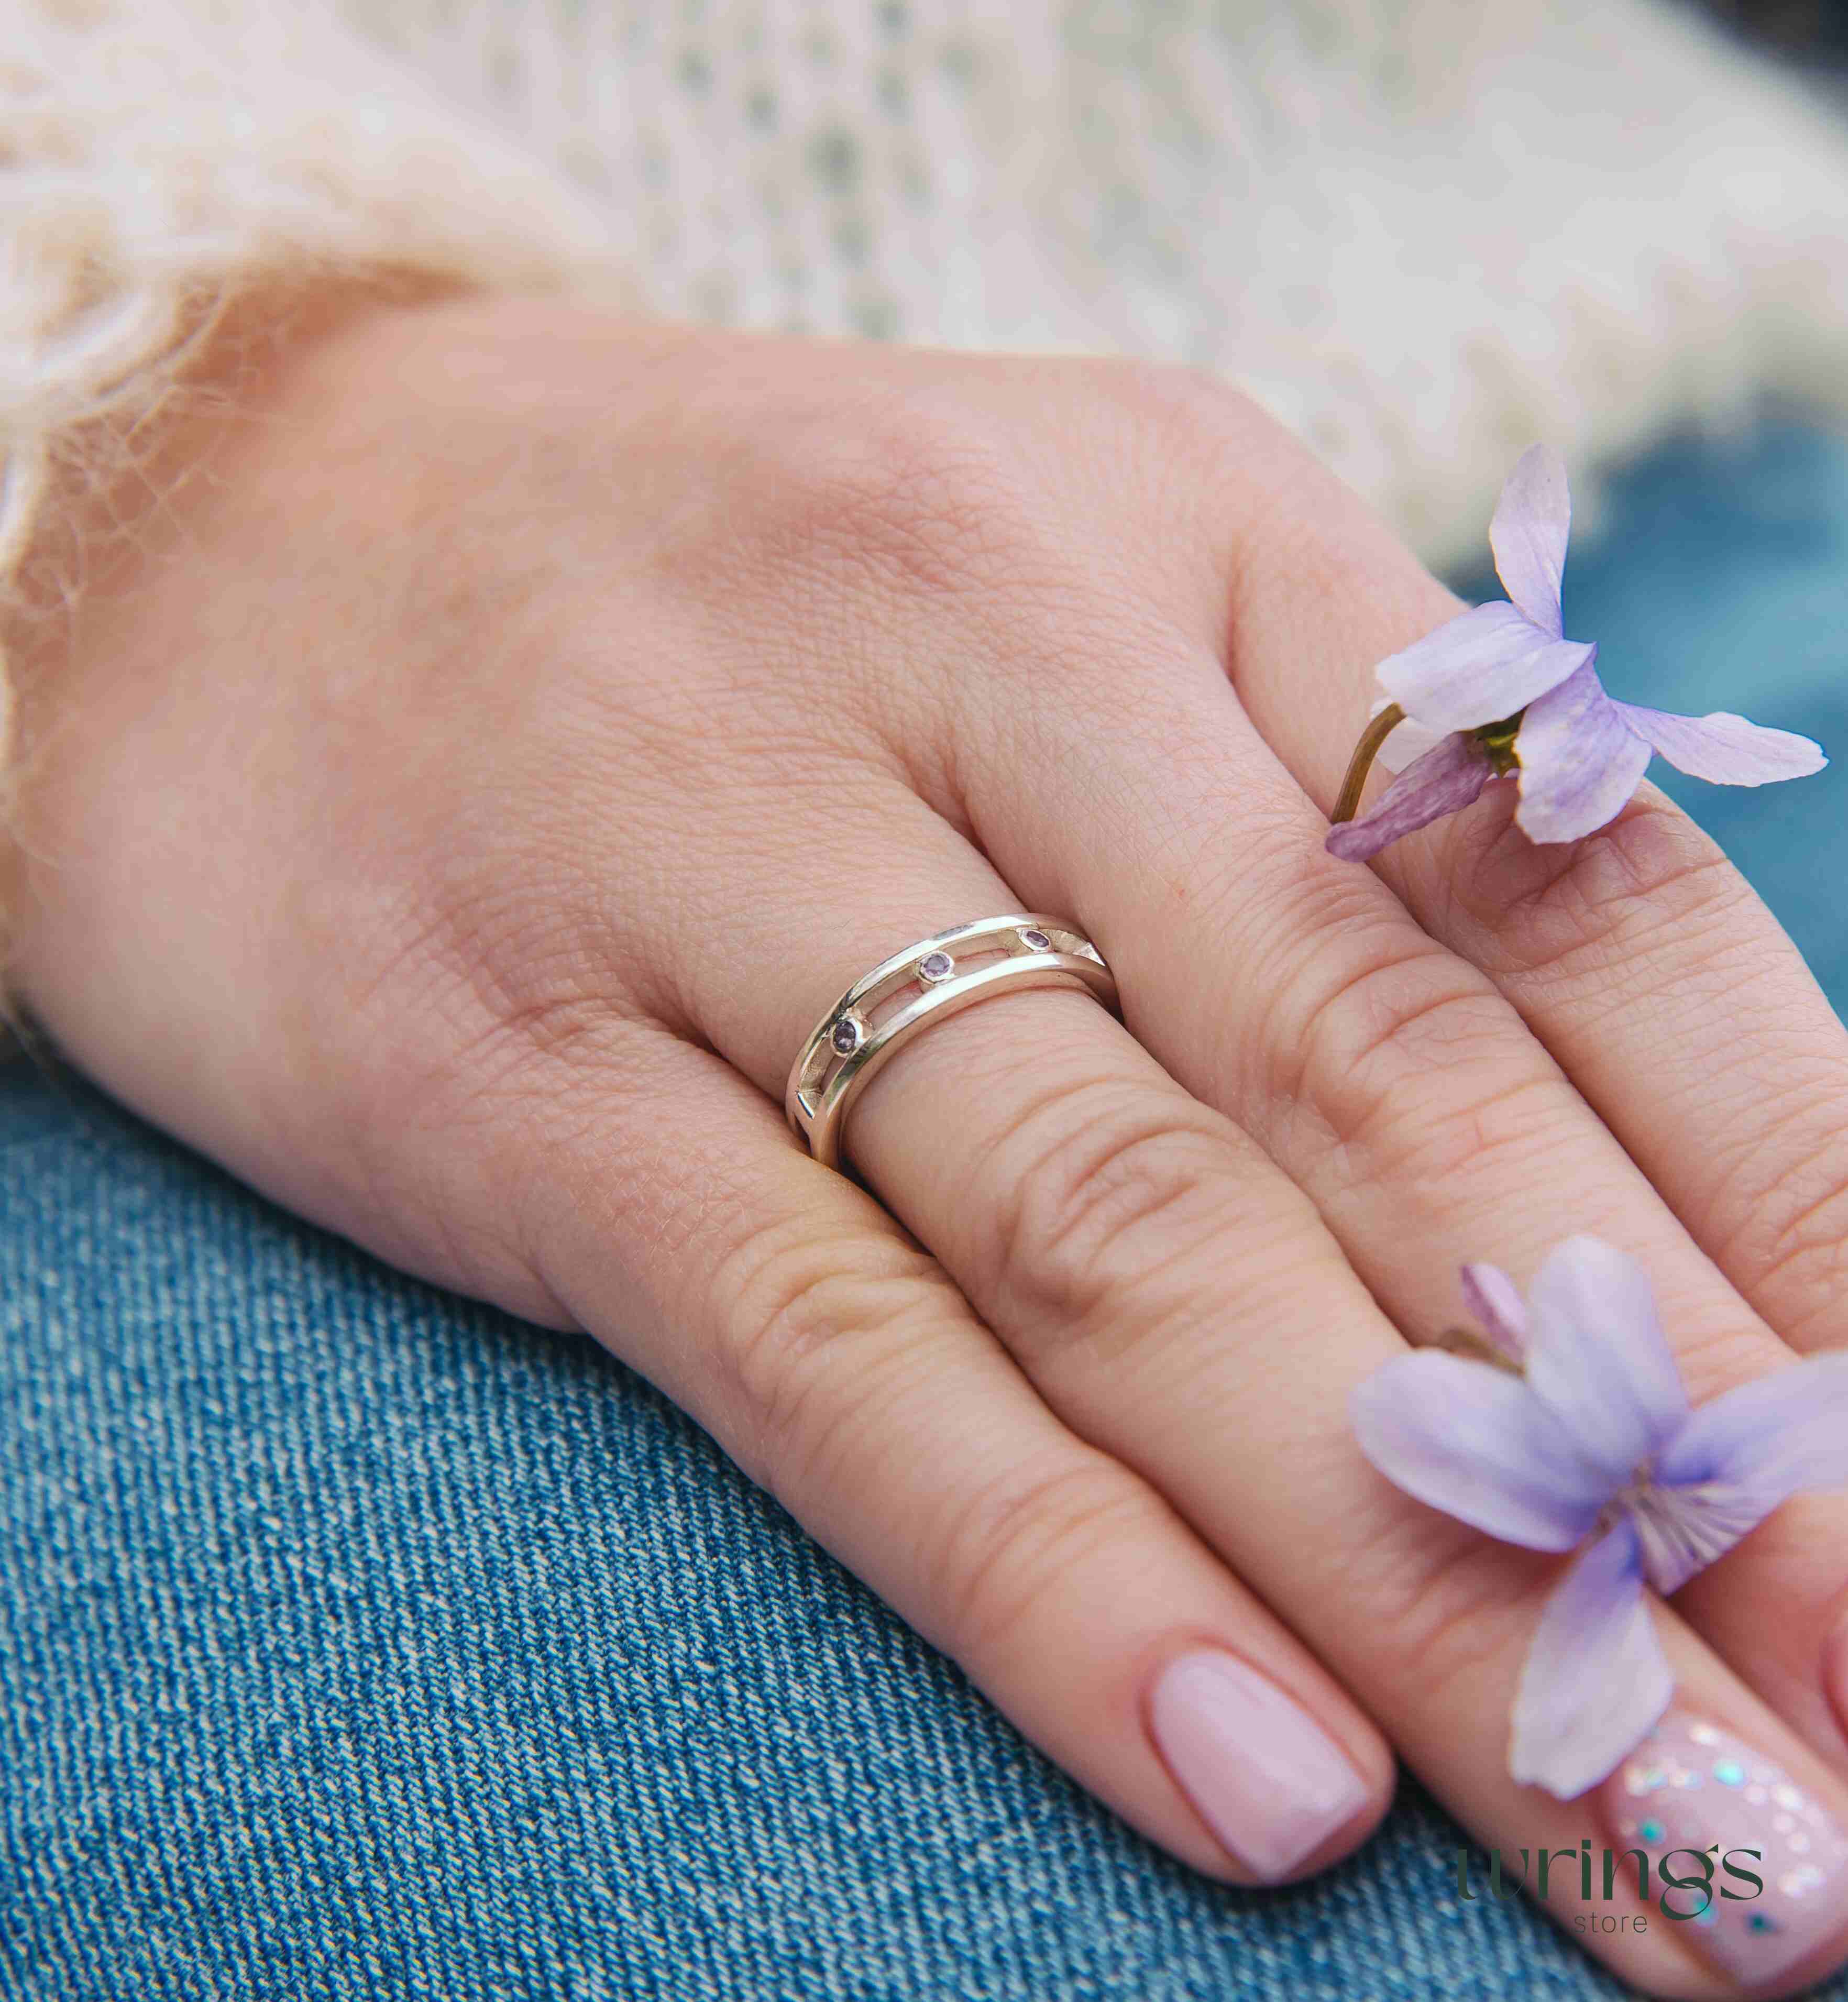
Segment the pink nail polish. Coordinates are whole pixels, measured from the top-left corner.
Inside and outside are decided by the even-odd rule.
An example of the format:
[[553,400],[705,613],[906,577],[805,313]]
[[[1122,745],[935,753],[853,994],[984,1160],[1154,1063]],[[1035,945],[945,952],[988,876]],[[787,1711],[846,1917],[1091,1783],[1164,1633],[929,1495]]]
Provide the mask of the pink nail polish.
[[1262,1880],[1281,1878],[1362,1808],[1369,1796],[1368,1785],[1320,1725],[1274,1684],[1237,1657],[1218,1649],[1201,1649],[1178,1657],[1166,1665],[1155,1684],[1150,1705],[1151,1734],[1171,1774],[1222,1843]]
[[[1651,1864],[1650,1901],[1716,1967],[1743,1983],[1756,1985],[1775,1978],[1843,1929],[1848,1875],[1848,1839],[1832,1812],[1780,1767],[1717,1725],[1675,1709],[1601,1786],[1598,1799],[1617,1849],[1642,1850]],[[1663,1885],[1659,1872],[1664,1864],[1696,1887],[1677,1891]],[[1710,1861],[1709,1903],[1700,1910],[1703,1853]],[[1679,1920],[1667,1916],[1675,1910],[1696,1914]],[[1623,1873],[1634,1884],[1634,1862]]]

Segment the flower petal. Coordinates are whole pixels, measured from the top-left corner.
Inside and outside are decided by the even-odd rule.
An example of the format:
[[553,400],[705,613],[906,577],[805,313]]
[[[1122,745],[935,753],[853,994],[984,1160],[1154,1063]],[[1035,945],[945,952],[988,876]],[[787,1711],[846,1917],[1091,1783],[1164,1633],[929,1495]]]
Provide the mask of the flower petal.
[[1459,734],[1449,736],[1395,779],[1368,814],[1331,827],[1324,842],[1328,852],[1345,860],[1365,861],[1399,839],[1473,803],[1494,773],[1487,752],[1470,737]]
[[1772,1508],[1749,1489],[1720,1484],[1670,1486],[1651,1481],[1629,1505],[1637,1533],[1642,1570],[1652,1589],[1665,1596],[1677,1591],[1688,1579],[1729,1550],[1770,1513]]
[[1658,1721],[1673,1697],[1674,1681],[1643,1594],[1635,1529],[1625,1519],[1578,1557],[1545,1605],[1524,1663],[1513,1714],[1508,1770],[1517,1783],[1538,1784],[1562,1799],[1573,1798],[1606,1777]]
[[1536,624],[1512,604],[1495,602],[1470,609],[1377,666],[1379,686],[1414,720],[1437,731],[1467,730],[1509,717],[1565,679],[1585,663],[1594,650],[1588,645],[1564,640]]
[[1609,823],[1632,797],[1650,761],[1651,745],[1630,728],[1620,707],[1606,695],[1595,674],[1595,650],[1571,677],[1533,702],[1525,712],[1515,740],[1522,797],[1515,819],[1532,841],[1543,843],[1572,842]]
[[1505,485],[1490,528],[1490,541],[1498,573],[1512,602],[1536,626],[1557,639],[1561,633],[1560,591],[1570,526],[1571,507],[1566,469],[1556,453],[1537,445],[1522,455]]
[[1738,715],[1722,711],[1695,718],[1622,703],[1614,703],[1627,724],[1662,756],[1686,773],[1711,783],[1749,786],[1810,775],[1822,769],[1828,762],[1819,745],[1802,735],[1758,725]]
[[1581,1236],[1565,1240],[1546,1260],[1528,1293],[1529,1330],[1525,1380],[1585,1460],[1603,1470],[1612,1495],[1629,1484],[1636,1469],[1679,1433],[1689,1420],[1689,1405],[1671,1352],[1659,1324],[1648,1276],[1638,1262],[1593,1238]]
[[1769,1509],[1793,1493],[1813,1487],[1848,1485],[1848,1354],[1810,1358],[1760,1376],[1701,1405],[1658,1456],[1654,1475],[1658,1484],[1721,1485],[1744,1491]]
[[1522,1379],[1496,1367],[1430,1349],[1389,1361],[1354,1389],[1349,1408],[1361,1449],[1378,1470],[1404,1491],[1504,1541],[1541,1550],[1568,1550],[1590,1532],[1609,1491],[1596,1470],[1585,1464]]
[[1529,1324],[1528,1315],[1517,1288],[1507,1274],[1492,1264],[1477,1262],[1463,1266],[1460,1280],[1466,1309],[1487,1334],[1497,1348],[1517,1363],[1523,1359]]

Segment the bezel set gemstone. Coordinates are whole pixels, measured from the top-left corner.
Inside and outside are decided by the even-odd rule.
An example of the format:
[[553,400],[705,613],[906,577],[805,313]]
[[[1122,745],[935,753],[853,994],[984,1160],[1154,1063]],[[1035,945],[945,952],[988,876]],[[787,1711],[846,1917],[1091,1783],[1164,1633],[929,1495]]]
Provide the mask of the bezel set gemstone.
[[[898,961],[876,982],[868,978],[839,1005],[842,1012],[832,1016],[819,1038],[810,1086],[818,1090],[833,1059],[844,1065],[867,1046],[876,1032],[864,1010],[877,1007],[905,976]],[[1016,953],[1055,955],[1077,954],[1104,964],[1095,947],[1066,928],[1062,944],[1041,924],[1017,923],[1012,927],[1012,943],[1001,924],[971,940],[971,952],[978,960],[985,954]],[[959,972],[957,957],[942,945],[927,945],[917,950],[909,968],[910,977],[926,990],[952,981]]]

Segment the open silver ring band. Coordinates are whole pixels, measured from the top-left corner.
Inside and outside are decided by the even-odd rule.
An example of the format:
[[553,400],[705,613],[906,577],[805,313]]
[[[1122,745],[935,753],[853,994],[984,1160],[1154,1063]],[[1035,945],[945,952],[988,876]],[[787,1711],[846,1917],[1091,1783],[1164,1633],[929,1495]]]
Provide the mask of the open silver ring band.
[[818,1023],[794,1062],[786,1089],[786,1111],[791,1125],[824,1166],[840,1167],[845,1118],[861,1090],[901,1046],[927,1026],[998,993],[1030,987],[1068,987],[1084,989],[1114,1012],[1119,1008],[1116,983],[1103,958],[1086,936],[1066,921],[1042,914],[1016,913],[969,923],[925,939],[881,962],[846,991]]

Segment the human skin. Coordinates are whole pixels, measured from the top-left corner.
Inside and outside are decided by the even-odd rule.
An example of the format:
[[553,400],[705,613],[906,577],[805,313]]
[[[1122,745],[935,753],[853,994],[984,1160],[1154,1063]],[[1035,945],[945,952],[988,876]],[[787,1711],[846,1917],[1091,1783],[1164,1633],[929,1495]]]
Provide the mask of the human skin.
[[[645,325],[552,302],[471,299],[357,312],[280,347],[225,411],[187,420],[157,490],[112,494],[82,589],[31,630],[16,992],[55,1044],[111,1091],[280,1201],[406,1268],[549,1326],[584,1328],[657,1383],[1079,1780],[1176,1856],[1228,1881],[1308,1875],[1363,1842],[1389,1799],[1396,1749],[1487,1847],[1575,1847],[1588,1813],[1507,1777],[1508,1716],[1522,1655],[1560,1561],[1498,1545],[1390,1488],[1355,1448],[1346,1396],[1381,1361],[1456,1321],[1459,1264],[1490,1259],[1525,1279],[1559,1240],[1590,1231],[1642,1260],[1696,1401],[1838,1340],[1848,1237],[1848,1039],[1778,926],[1706,837],[1648,788],[1613,827],[1571,848],[1533,848],[1511,827],[1506,790],[1363,869],[1323,853],[1326,817],[1382,657],[1453,614],[1456,602],[1338,482],[1233,390],[1189,372],[1114,361],[972,357]],[[1686,1708],[1738,1733],[1848,1824],[1847,1496],[1794,1501],[1654,1616]],[[1017,909],[1072,916],[1116,971],[1124,1022],[1074,992],[1008,994],[930,1029],[880,1073],[851,1115],[849,1149],[872,1194],[808,1160],[779,1108],[786,1068],[812,1024],[859,973],[919,936]],[[1356,1776],[1352,1799],[1303,1854],[1198,1764],[1172,1664],[1205,1649],[1236,1657],[1314,1720]],[[1738,1993],[1675,1924],[1588,1941],[1633,1983],[1666,1996]],[[1752,1993],[1781,1993],[1843,1958],[1839,1941]]]

